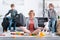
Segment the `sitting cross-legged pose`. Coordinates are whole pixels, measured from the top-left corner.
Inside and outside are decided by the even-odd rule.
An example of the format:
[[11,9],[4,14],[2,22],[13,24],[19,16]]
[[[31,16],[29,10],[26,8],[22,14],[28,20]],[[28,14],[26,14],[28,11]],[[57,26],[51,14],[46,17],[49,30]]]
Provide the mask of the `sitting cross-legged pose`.
[[39,27],[38,26],[38,20],[34,17],[35,15],[34,11],[32,10],[29,11],[29,16],[26,20],[26,28],[24,27],[19,27],[25,32],[31,34],[38,34],[41,28]]

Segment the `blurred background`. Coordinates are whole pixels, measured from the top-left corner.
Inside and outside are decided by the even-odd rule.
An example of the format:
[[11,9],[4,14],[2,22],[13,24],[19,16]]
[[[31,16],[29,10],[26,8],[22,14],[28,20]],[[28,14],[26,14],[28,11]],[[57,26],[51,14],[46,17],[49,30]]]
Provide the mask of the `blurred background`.
[[34,16],[37,17],[48,17],[48,16],[47,12],[49,3],[53,3],[55,7],[56,13],[57,11],[57,16],[59,16],[60,14],[60,0],[0,0],[0,25],[1,27],[1,23],[3,19],[3,18],[5,15],[10,9],[10,4],[13,4],[11,3],[15,4],[15,9],[19,12],[17,13],[21,13],[26,17],[28,17],[28,14],[29,10],[32,10],[30,9],[34,10],[36,15]]
[[15,8],[18,12],[19,13],[23,13],[27,18],[28,16],[29,9],[30,11],[32,8],[35,12],[37,17],[44,17],[42,16],[47,17],[47,13],[48,5],[49,3],[53,3],[55,7],[55,9],[57,13],[57,15],[60,15],[59,13],[60,13],[59,9],[60,11],[60,0],[0,0],[0,16],[2,16],[3,14],[3,16],[7,13],[10,8],[10,4],[13,4],[11,3],[15,4]]

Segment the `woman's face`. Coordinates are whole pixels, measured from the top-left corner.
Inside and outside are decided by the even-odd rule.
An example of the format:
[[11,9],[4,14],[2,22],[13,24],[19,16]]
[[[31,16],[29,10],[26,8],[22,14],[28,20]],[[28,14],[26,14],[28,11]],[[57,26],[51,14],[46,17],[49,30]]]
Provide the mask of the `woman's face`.
[[34,16],[34,12],[30,12],[29,16],[30,18],[34,18],[35,14]]

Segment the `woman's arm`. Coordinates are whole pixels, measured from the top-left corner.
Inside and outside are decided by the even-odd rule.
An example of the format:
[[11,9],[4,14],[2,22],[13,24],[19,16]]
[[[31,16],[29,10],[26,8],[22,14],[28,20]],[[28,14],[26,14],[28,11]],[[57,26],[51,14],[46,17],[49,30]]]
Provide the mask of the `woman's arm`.
[[35,18],[35,24],[36,26],[34,27],[38,28],[38,19]]

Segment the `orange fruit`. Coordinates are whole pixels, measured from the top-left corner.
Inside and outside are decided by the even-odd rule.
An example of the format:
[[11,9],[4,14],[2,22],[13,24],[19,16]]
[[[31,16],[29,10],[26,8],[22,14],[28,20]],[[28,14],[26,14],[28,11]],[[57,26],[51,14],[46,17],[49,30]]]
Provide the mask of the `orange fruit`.
[[46,36],[45,35],[45,33],[43,32],[41,32],[39,33],[40,37]]

